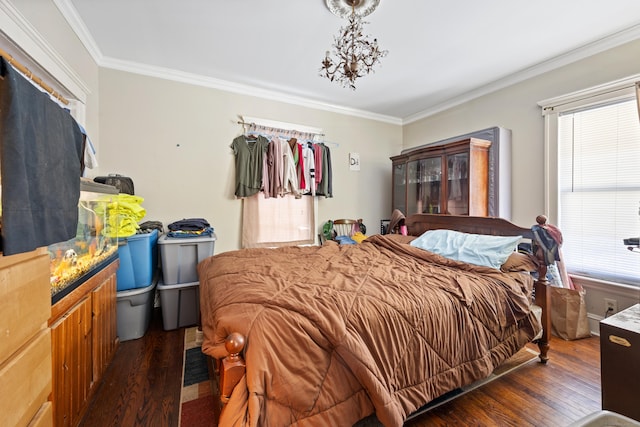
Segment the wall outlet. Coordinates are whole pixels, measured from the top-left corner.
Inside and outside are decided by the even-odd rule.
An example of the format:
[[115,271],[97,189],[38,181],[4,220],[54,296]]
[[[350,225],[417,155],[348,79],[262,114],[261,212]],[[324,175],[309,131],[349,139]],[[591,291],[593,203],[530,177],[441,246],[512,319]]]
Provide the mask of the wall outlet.
[[606,315],[610,315],[618,312],[618,305],[616,300],[607,298],[604,299],[605,305],[605,311]]

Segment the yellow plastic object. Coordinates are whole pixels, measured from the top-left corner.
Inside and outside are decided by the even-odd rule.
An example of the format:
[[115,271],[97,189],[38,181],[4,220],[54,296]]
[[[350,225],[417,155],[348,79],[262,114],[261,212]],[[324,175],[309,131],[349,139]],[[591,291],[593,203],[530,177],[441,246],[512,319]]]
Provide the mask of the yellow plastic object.
[[358,243],[362,243],[367,237],[367,236],[360,232],[356,232],[351,238]]

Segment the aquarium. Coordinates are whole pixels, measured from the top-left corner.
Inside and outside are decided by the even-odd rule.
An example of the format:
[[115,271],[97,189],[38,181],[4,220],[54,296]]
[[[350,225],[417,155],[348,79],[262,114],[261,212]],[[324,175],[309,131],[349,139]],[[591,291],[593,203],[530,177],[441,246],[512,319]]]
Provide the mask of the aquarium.
[[76,236],[70,240],[50,245],[48,249],[50,260],[50,276],[52,304],[58,301],[118,257],[118,236],[105,235],[104,228],[110,219],[110,215],[116,215],[116,210],[113,204],[117,202],[118,190],[113,186],[96,183],[82,178],[80,196],[78,206],[78,223]]

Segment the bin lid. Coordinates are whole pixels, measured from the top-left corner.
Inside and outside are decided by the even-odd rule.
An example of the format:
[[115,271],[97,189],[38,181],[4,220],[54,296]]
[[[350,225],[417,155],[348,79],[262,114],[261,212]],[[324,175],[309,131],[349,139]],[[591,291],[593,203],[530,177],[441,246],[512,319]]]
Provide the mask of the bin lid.
[[215,241],[217,237],[215,233],[210,236],[188,237],[171,237],[166,234],[162,236],[158,239],[158,244],[188,244],[204,242],[208,242]]
[[157,283],[156,281],[152,281],[152,283],[148,286],[141,288],[135,288],[121,291],[117,291],[116,294],[118,299],[131,297],[151,291],[155,287]]
[[137,233],[133,235],[122,238],[120,239],[129,240],[139,240],[148,239],[153,241],[153,240],[157,239],[157,234],[158,236],[159,232],[157,229],[153,229],[151,232],[147,233]]
[[162,280],[163,279],[159,279],[158,283],[157,288],[160,291],[165,290],[169,290],[186,288],[199,286],[199,282],[200,281],[175,284],[167,284],[165,285]]

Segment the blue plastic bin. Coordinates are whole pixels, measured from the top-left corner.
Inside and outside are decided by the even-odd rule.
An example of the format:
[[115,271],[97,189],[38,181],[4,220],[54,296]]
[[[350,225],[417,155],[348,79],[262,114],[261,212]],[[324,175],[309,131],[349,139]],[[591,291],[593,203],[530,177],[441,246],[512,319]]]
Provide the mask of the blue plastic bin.
[[119,246],[120,267],[117,273],[117,291],[147,287],[152,283],[154,274],[157,268],[158,259],[157,244],[159,231],[154,229],[151,233],[137,234],[126,238],[126,245]]
[[120,240],[118,246],[118,254],[120,261],[119,267],[116,274],[117,280],[117,291],[135,288],[134,272],[130,248],[126,240]]

